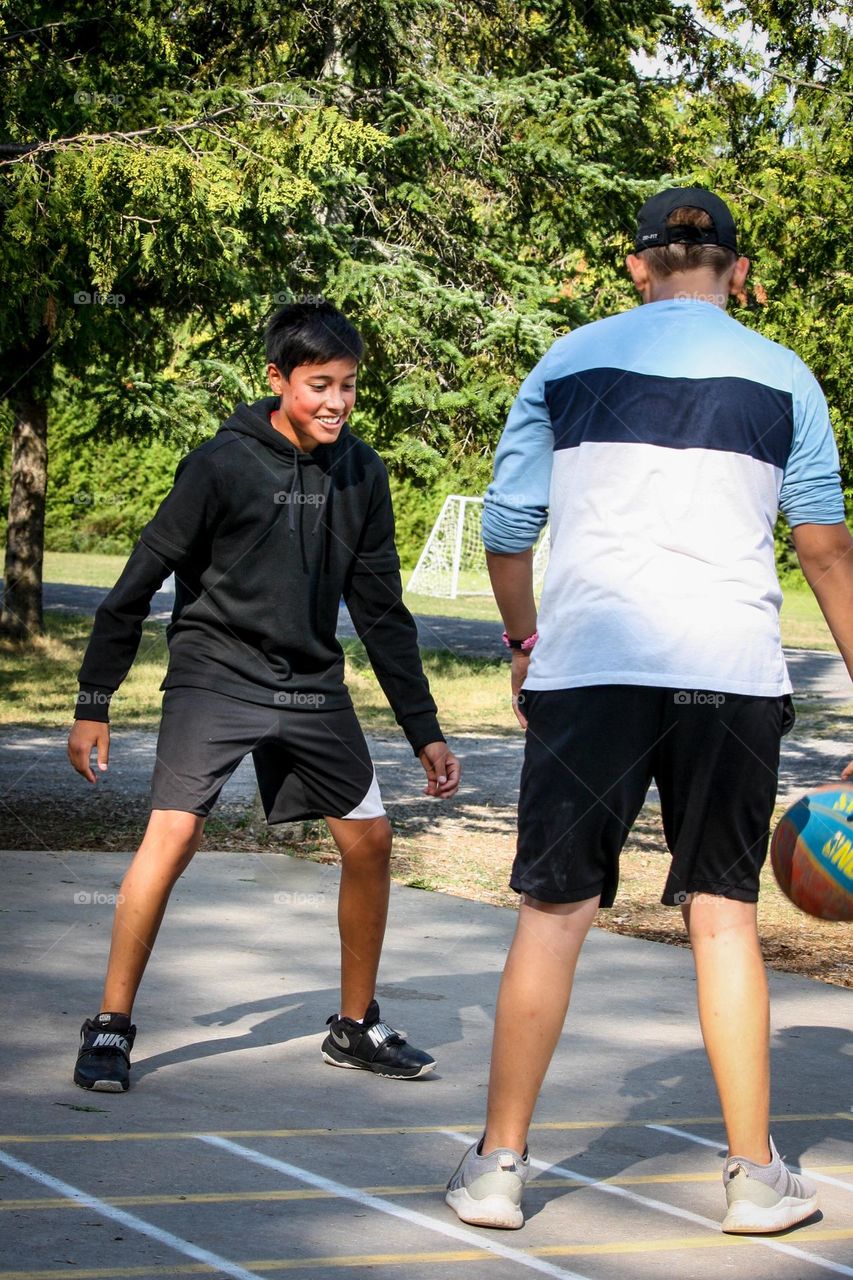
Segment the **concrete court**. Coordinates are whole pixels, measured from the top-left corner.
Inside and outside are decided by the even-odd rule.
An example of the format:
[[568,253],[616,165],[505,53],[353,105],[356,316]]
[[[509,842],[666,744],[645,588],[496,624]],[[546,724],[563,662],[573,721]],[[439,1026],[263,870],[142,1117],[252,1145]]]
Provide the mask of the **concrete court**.
[[721,1124],[695,1021],[692,967],[688,951],[594,931],[584,954],[570,1018],[537,1112],[532,1155],[540,1162],[525,1201],[529,1220],[520,1233],[484,1232],[462,1226],[442,1202],[445,1179],[481,1124],[496,985],[514,923],[513,911],[396,886],[379,992],[386,1015],[439,1057],[440,1074],[419,1082],[395,1082],[324,1066],[318,1052],[323,1022],[337,1003],[336,869],[272,854],[202,853],[177,886],[135,1014],[140,1028],[129,1095],[87,1094],[72,1085],[70,1075],[80,1017],[96,1007],[113,901],[127,855],[4,853],[3,1008],[0,1162],[0,1279],[147,1280],[182,1275],[348,1277],[513,1280],[535,1272],[584,1280],[701,1280],[715,1276],[807,1280],[853,1273],[853,1153],[849,1072],[853,992],[785,975],[773,975],[775,1049],[774,1130],[783,1154],[821,1175],[822,1218],[797,1231],[761,1242],[721,1235]]

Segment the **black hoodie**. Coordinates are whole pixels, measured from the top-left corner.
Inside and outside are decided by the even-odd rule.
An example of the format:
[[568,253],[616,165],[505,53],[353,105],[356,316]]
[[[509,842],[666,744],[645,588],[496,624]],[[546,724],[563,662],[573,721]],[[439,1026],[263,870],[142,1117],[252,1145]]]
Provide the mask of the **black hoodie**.
[[173,488],[143,532],[118,581],[97,610],[92,635],[79,673],[80,689],[75,718],[107,721],[109,699],[132,666],[153,594],[173,570],[176,583],[175,607],[167,633],[170,657],[162,688],[189,686],[211,689],[254,703],[305,710],[335,710],[352,705],[344,680],[344,656],[336,637],[339,603],[343,596],[382,687],[414,751],[442,737],[419,655],[415,623],[404,605],[387,473],[376,452],[344,427],[336,442],[304,453],[271,426],[270,415],[280,407],[276,396],[239,406],[214,437],[180,461]]

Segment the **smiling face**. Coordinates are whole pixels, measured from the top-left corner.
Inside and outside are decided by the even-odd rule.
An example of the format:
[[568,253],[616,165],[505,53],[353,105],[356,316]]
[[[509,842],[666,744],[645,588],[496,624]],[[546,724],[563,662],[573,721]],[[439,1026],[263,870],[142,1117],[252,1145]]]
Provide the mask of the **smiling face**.
[[275,394],[280,396],[280,408],[272,418],[272,425],[301,450],[310,452],[320,444],[330,444],[336,441],[355,403],[358,362],[351,358],[341,358],[321,364],[306,364],[295,366],[288,379],[284,377],[275,364],[268,364],[267,371],[270,387]]

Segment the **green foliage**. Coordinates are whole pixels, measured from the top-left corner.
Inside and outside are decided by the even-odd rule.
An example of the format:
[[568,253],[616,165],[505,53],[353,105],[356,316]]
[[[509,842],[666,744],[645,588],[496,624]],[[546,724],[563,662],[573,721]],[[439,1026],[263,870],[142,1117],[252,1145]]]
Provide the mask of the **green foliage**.
[[671,90],[668,111],[671,172],[688,181],[702,181],[730,200],[737,213],[743,249],[753,262],[746,292],[734,312],[738,319],[796,351],[817,375],[827,397],[842,459],[842,475],[848,498],[853,496],[853,393],[847,368],[853,339],[853,258],[849,228],[853,214],[853,26],[849,12],[828,4],[806,5],[797,0],[747,0],[727,13],[710,3],[702,6],[731,32],[743,21],[753,21],[766,38],[766,50],[749,55],[730,36],[717,39],[718,60],[701,64],[702,93],[686,93],[682,83]]
[[[460,7],[445,0],[306,0],[301,6],[273,6],[261,0],[116,3],[106,18],[77,1],[29,6],[25,23],[0,0],[0,134],[6,143],[40,143],[34,152],[0,156],[0,206],[5,250],[0,267],[0,391],[13,398],[24,381],[47,397],[55,377],[49,524],[53,546],[100,539],[123,550],[170,481],[174,459],[218,425],[236,401],[264,393],[262,329],[272,309],[295,294],[322,292],[347,310],[368,340],[354,429],[379,448],[392,470],[403,560],[412,563],[447,491],[482,492],[503,421],[521,378],[559,333],[634,302],[622,265],[635,208],[656,187],[683,180],[708,184],[733,203],[754,269],[737,317],[798,351],[823,382],[840,438],[846,484],[853,485],[853,392],[846,370],[853,332],[853,265],[850,252],[853,72],[849,15],[824,0],[704,0],[696,7],[664,1],[478,0]],[[752,50],[734,32],[751,22],[765,44]],[[123,494],[121,502],[75,503],[73,494]]]

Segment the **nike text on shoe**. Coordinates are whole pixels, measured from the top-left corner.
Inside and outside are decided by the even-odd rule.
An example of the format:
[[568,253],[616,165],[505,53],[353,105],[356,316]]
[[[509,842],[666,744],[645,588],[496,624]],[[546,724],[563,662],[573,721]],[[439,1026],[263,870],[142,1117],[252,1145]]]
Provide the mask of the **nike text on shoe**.
[[773,1158],[769,1166],[759,1166],[735,1156],[727,1159],[723,1175],[728,1209],[721,1227],[724,1233],[770,1233],[785,1230],[810,1217],[817,1210],[817,1194],[815,1186],[806,1178],[789,1172],[770,1138],[770,1149]]
[[517,1229],[523,1226],[524,1220],[521,1204],[523,1189],[529,1175],[529,1155],[527,1151],[522,1155],[508,1148],[499,1148],[484,1156],[478,1154],[482,1140],[466,1152],[447,1185],[446,1201],[462,1221],[474,1225],[508,1229]]
[[127,1015],[100,1014],[94,1019],[86,1020],[81,1029],[81,1042],[73,1077],[75,1084],[84,1089],[105,1092],[123,1092],[129,1088],[130,1055],[136,1033],[136,1027],[131,1025]]
[[340,1067],[366,1070],[385,1077],[397,1079],[414,1079],[425,1075],[434,1069],[435,1061],[429,1054],[408,1044],[403,1033],[396,1031],[381,1019],[378,1004],[374,999],[369,1005],[362,1022],[334,1015],[326,1020],[330,1029],[322,1045],[322,1054],[326,1063]]

